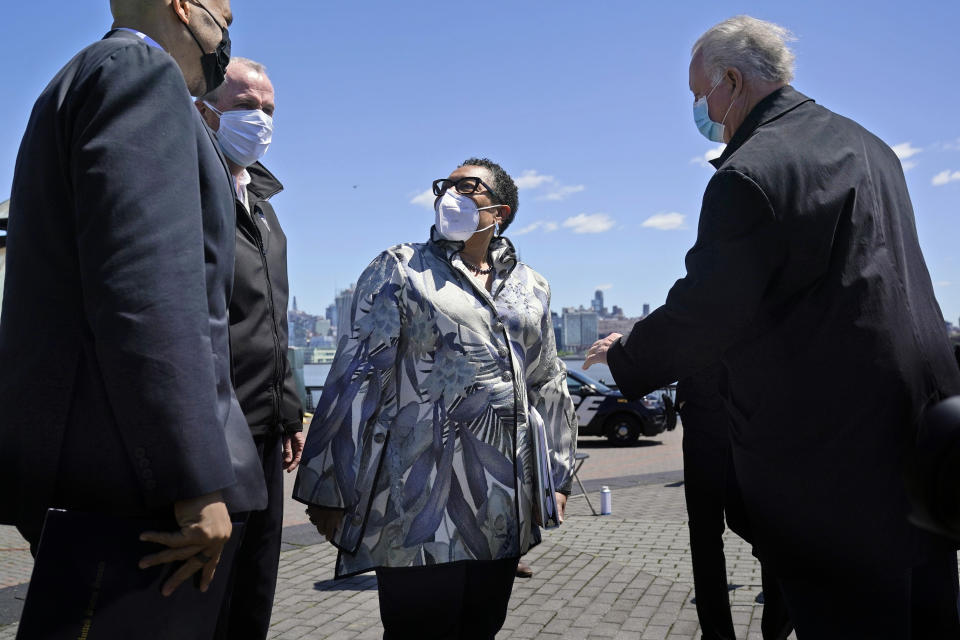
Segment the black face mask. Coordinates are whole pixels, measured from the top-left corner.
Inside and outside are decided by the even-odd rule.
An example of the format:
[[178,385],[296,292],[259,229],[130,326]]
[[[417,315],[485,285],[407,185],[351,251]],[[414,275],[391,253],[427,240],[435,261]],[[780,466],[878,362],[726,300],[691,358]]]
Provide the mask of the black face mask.
[[187,29],[202,52],[201,65],[206,87],[204,95],[214,90],[224,81],[226,70],[230,60],[231,46],[228,29],[220,25],[210,11],[198,2],[194,4],[205,11],[217,26],[221,28],[222,37],[220,42],[213,53],[207,53],[191,28],[187,25]]

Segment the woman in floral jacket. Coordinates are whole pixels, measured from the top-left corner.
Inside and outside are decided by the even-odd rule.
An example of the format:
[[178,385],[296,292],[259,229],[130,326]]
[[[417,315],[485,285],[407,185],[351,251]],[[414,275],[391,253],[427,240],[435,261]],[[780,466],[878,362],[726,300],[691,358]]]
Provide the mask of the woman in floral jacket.
[[428,243],[397,245],[376,257],[359,279],[351,310],[351,334],[340,337],[337,353],[310,428],[294,495],[309,506],[310,519],[340,550],[335,573],[340,578],[376,568],[385,637],[493,637],[503,624],[518,558],[541,540],[537,524],[559,524],[570,485],[576,442],[576,416],[565,384],[566,371],[556,352],[549,306],[549,285],[543,277],[518,260],[511,242],[501,235],[517,209],[517,189],[509,175],[489,160],[472,158],[434,185],[436,221]]

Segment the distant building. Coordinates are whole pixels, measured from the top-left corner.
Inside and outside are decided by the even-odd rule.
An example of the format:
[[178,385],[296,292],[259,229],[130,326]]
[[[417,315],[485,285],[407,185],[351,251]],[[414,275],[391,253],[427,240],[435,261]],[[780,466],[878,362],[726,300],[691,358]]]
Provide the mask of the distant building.
[[299,316],[291,312],[288,316],[288,345],[292,347],[306,347],[308,342],[308,333],[306,329],[299,320]]
[[332,326],[336,326],[335,324],[337,320],[336,309],[336,304],[332,303],[326,307],[325,314],[325,318],[330,321]]
[[299,311],[298,310],[296,296],[292,296],[292,310],[295,312]]
[[304,350],[304,360],[305,364],[332,364],[335,354],[335,349],[331,348],[309,348]]
[[553,332],[557,350],[566,350],[563,341],[563,326],[561,318],[555,311],[551,311],[551,319]]
[[307,347],[315,349],[328,349],[336,347],[335,340],[332,336],[324,334],[325,335],[315,335],[310,338]]
[[598,323],[599,317],[597,312],[593,310],[588,310],[581,308],[564,308],[562,317],[563,343],[565,349],[573,351],[587,348],[597,340],[599,335]]
[[598,329],[599,337],[603,338],[613,333],[627,334],[641,318],[636,318],[626,317],[622,316],[616,317],[600,318],[598,321]]
[[314,334],[317,336],[329,336],[332,324],[329,319],[325,318],[317,318],[314,324]]
[[601,314],[603,310],[604,304],[604,298],[602,290],[596,290],[594,297],[591,303],[591,307],[596,313]]
[[624,317],[624,313],[622,308],[616,305],[613,305],[611,313],[611,317],[616,318],[620,318]]
[[642,316],[640,317],[645,317],[649,315],[650,313],[650,307],[649,303],[644,303],[642,307]]
[[351,321],[350,314],[352,302],[355,290],[355,284],[351,284],[349,288],[342,291],[337,294],[335,299],[337,320],[337,333],[338,337],[351,334]]

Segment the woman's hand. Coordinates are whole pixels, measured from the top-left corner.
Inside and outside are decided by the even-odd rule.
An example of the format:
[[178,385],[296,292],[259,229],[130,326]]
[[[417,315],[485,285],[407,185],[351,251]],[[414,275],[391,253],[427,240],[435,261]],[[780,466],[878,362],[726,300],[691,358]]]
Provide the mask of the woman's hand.
[[555,499],[557,504],[558,516],[558,523],[562,523],[564,521],[565,509],[567,498],[565,494],[559,492],[555,492]]
[[336,531],[340,526],[344,516],[344,512],[342,510],[326,508],[311,505],[305,509],[310,521],[317,529],[319,533],[325,537],[328,541],[332,541]]

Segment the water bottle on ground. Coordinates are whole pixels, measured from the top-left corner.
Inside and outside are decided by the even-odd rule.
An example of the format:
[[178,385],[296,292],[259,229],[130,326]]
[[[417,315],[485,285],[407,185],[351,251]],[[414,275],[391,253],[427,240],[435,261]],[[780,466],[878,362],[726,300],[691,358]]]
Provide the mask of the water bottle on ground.
[[612,512],[612,495],[608,486],[602,486],[600,503],[601,507],[601,515],[610,515]]

